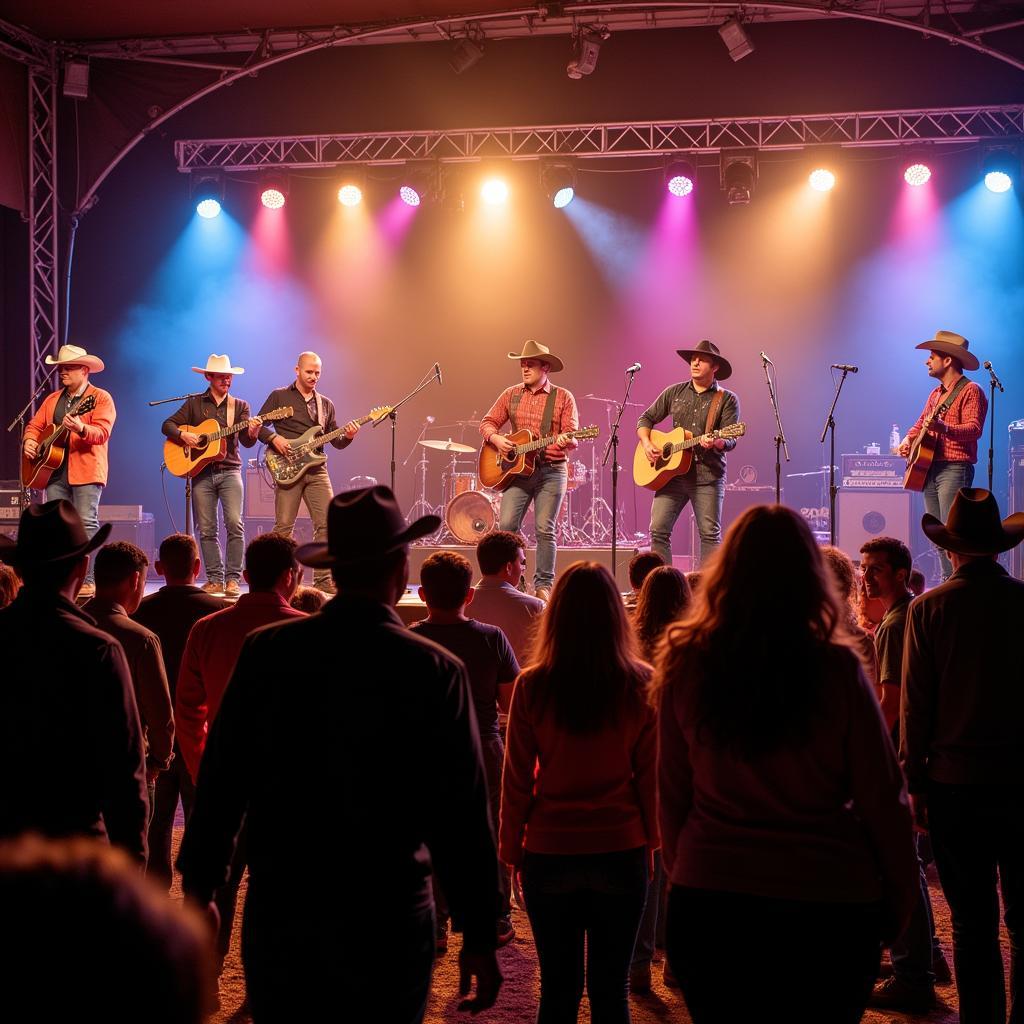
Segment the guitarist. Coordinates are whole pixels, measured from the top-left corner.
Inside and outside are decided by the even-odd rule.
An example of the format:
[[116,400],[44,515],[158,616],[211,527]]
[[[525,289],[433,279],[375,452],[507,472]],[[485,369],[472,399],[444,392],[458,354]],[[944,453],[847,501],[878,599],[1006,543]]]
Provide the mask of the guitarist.
[[[271,445],[280,455],[287,456],[290,450],[289,440],[298,438],[318,423],[326,434],[337,429],[335,404],[316,389],[322,372],[322,361],[316,353],[307,351],[300,354],[295,369],[296,380],[290,385],[273,391],[260,409],[261,415],[281,406],[292,406],[294,415],[278,421],[271,427],[265,423],[259,428],[258,437],[262,443]],[[325,464],[308,470],[293,486],[275,489],[275,533],[291,538],[301,499],[305,504],[312,520],[314,542],[326,542],[328,508],[333,497],[333,489]],[[314,571],[314,587],[332,595],[336,590],[328,570]],[[329,443],[340,450],[347,447],[360,429],[357,422],[348,422],[343,436]]]
[[[242,511],[243,487],[239,441],[247,447],[253,447],[260,424],[257,419],[248,430],[227,435],[225,458],[207,465],[193,478],[192,489],[194,517],[199,530],[201,551],[207,581],[202,589],[207,593],[236,598],[240,595],[240,583],[245,543]],[[232,366],[228,355],[210,354],[205,367],[191,366],[192,371],[204,375],[210,385],[206,392],[187,399],[179,409],[162,423],[162,432],[166,437],[187,447],[199,446],[201,436],[183,428],[213,419],[224,429],[251,416],[249,403],[230,394],[233,377],[245,373],[244,368]],[[217,507],[221,505],[227,538],[226,565],[219,538]]]
[[500,429],[508,422],[512,432],[527,427],[538,438],[557,433],[557,440],[537,454],[532,475],[519,477],[502,493],[500,509],[500,530],[518,533],[530,501],[534,501],[537,541],[534,587],[536,596],[547,601],[553,584],[556,556],[556,525],[567,484],[567,452],[578,446],[578,441],[565,435],[579,428],[576,401],[571,391],[551,385],[549,374],[562,371],[564,363],[544,345],[528,339],[520,353],[508,353],[508,359],[519,361],[522,379],[520,383],[505,389],[482,420],[479,429],[484,441],[505,456],[514,446]]
[[[61,445],[67,452],[60,465],[52,472],[46,485],[45,500],[65,499],[71,501],[82,520],[88,539],[99,530],[98,510],[102,490],[108,479],[108,442],[116,416],[116,410],[110,393],[89,383],[90,374],[102,372],[105,364],[100,358],[75,345],[62,345],[55,359],[48,355],[44,362],[58,367],[61,388],[49,394],[26,426],[23,441],[24,452],[31,458],[37,457],[39,439],[55,424],[68,429]],[[79,595],[85,597],[96,594],[91,563]],[[95,404],[91,410],[78,415],[76,411],[88,394],[94,397]]]
[[[954,332],[939,330],[933,338],[914,347],[930,352],[925,364],[929,376],[939,382],[929,395],[923,411],[896,451],[900,456],[907,457],[926,420],[941,406],[947,403],[946,407],[931,423],[927,432],[936,436],[935,452],[924,483],[923,493],[926,512],[945,523],[954,498],[960,488],[971,488],[978,454],[978,441],[983,432],[988,406],[986,395],[978,384],[965,378],[963,370],[978,370],[980,360],[970,352],[968,340]],[[952,574],[952,566],[945,551],[939,550],[944,580]]]
[[[739,402],[736,394],[718,385],[732,374],[731,364],[711,341],[702,340],[692,349],[677,350],[678,355],[690,364],[691,380],[668,387],[641,416],[637,425],[637,435],[652,466],[657,462],[661,450],[651,442],[651,429],[667,416],[672,415],[673,428],[682,428],[697,436],[738,423]],[[721,520],[725,486],[726,451],[734,449],[737,440],[719,438],[702,442],[695,449],[691,469],[668,481],[657,493],[652,506],[650,528],[651,550],[671,566],[671,535],[676,522],[687,503],[692,504],[700,540],[700,563],[721,543]]]

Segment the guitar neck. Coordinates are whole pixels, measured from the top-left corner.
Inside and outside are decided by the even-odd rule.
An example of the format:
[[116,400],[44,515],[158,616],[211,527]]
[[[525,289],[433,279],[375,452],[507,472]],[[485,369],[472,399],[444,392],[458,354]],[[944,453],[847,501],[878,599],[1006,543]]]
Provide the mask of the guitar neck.
[[[301,452],[305,453],[321,447],[344,434],[346,427],[342,426],[328,433],[319,435],[309,442],[302,446]],[[374,414],[370,413],[360,418],[355,421],[360,427],[374,418]]]
[[210,443],[221,439],[236,433],[248,427],[251,422],[251,418],[227,427],[223,428],[207,436]]
[[710,433],[701,435],[673,444],[670,450],[674,453],[690,449],[700,444],[703,440],[715,437],[714,431]]
[[[516,445],[514,452],[516,456],[528,453],[546,447],[554,442],[561,435],[557,434],[553,434],[546,437]],[[577,431],[571,431],[566,433],[569,438],[576,438]]]

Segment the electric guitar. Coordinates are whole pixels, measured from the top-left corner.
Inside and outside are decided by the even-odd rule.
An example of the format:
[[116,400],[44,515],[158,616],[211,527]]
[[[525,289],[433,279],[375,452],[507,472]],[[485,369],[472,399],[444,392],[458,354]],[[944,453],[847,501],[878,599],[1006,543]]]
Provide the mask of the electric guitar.
[[705,440],[737,438],[743,436],[746,430],[745,424],[740,422],[697,436],[681,427],[668,432],[651,430],[651,442],[662,450],[653,466],[647,456],[642,443],[638,443],[634,457],[633,476],[637,484],[655,491],[659,490],[674,477],[688,472],[692,464],[693,456],[692,449]]
[[[42,489],[46,487],[52,474],[63,462],[67,448],[65,436],[68,432],[68,428],[60,424],[51,424],[37,442],[37,454],[33,457],[28,456],[23,449],[21,461],[21,483],[24,488]],[[70,414],[77,415],[93,410],[96,403],[95,394],[88,394],[84,398]]]
[[[322,426],[316,425],[297,438],[289,440],[290,452],[285,456],[268,446],[265,455],[265,461],[267,468],[278,487],[287,488],[295,484],[311,469],[324,464],[328,458],[322,449],[326,444],[344,434],[345,426],[324,434]],[[370,421],[390,415],[392,406],[380,406],[355,421],[360,426]]]
[[[479,459],[479,478],[482,486],[503,491],[513,483],[515,477],[531,475],[534,471],[537,451],[550,445],[561,435],[556,433],[538,439],[527,427],[507,435],[515,447],[506,455],[502,455],[490,443],[482,446]],[[598,436],[599,430],[597,426],[593,426],[563,433],[571,439],[592,439]]]
[[[185,446],[179,441],[168,439],[164,441],[164,462],[169,472],[178,477],[194,477],[208,465],[224,458],[227,448],[226,437],[248,428],[255,416],[227,427],[221,427],[215,419],[209,419],[198,425],[185,425],[180,427],[181,431],[198,434],[200,438],[199,445]],[[276,409],[259,417],[262,421],[267,422],[286,418],[292,415],[293,409],[289,406]]]

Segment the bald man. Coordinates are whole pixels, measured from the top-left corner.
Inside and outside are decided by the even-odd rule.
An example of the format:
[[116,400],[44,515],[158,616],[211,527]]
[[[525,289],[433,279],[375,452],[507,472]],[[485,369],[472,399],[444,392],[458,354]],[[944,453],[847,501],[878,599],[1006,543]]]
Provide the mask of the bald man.
[[[319,423],[326,434],[337,428],[334,403],[317,391],[323,363],[316,353],[307,351],[300,354],[295,369],[295,381],[288,386],[274,390],[265,401],[259,413],[260,417],[278,407],[292,406],[293,416],[267,424],[253,425],[250,429],[260,441],[273,447],[276,452],[286,456],[290,449],[289,441],[294,440]],[[313,524],[315,541],[327,541],[327,511],[334,492],[324,463],[307,471],[297,482],[286,488],[278,487],[275,492],[275,533],[291,538],[301,501],[305,503]],[[328,569],[314,572],[314,586],[327,593],[336,592]],[[345,426],[344,435],[329,443],[339,449],[347,447],[359,430],[358,423],[350,422]]]

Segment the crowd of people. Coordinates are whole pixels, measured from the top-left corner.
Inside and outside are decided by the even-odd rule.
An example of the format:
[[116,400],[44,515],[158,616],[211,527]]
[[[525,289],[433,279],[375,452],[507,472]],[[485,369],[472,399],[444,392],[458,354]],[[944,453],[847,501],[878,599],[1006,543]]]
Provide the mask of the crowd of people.
[[[540,968],[539,1024],[575,1024],[585,991],[594,1022],[629,1024],[630,998],[650,992],[657,949],[664,948],[663,983],[680,991],[695,1024],[747,1020],[778,1004],[792,1022],[858,1022],[868,1005],[925,1014],[951,974],[935,932],[925,865],[934,860],[953,923],[953,966],[963,1024],[1024,1022],[1021,957],[1024,860],[1024,669],[1012,641],[1024,618],[1024,582],[1009,577],[996,558],[1024,539],[1024,513],[1003,519],[989,491],[960,489],[945,521],[926,514],[922,530],[951,559],[949,580],[915,597],[911,552],[896,538],[873,538],[852,558],[817,544],[801,516],[778,504],[744,511],[699,573],[684,574],[649,551],[632,558],[628,596],[600,563],[576,562],[558,576],[546,602],[520,591],[527,551],[521,535],[498,530],[480,539],[477,568],[453,550],[430,554],[418,575],[426,616],[408,628],[395,610],[410,581],[409,545],[439,528],[433,515],[408,524],[385,486],[338,494],[328,507],[326,540],[300,546],[277,533],[256,538],[244,552],[245,592],[233,602],[202,591],[196,541],[178,533],[163,540],[154,568],[166,584],[146,598],[147,554],[100,529],[90,536],[70,501],[28,506],[15,541],[0,538],[0,629],[7,669],[0,686],[0,891],[6,1008],[15,1020],[70,1017],[83,989],[94,991],[107,1019],[196,1024],[214,1009],[243,872],[250,876],[240,934],[248,1002],[254,1022],[313,1019],[358,991],[374,992],[379,1020],[422,1021],[435,961],[459,932],[460,1009],[481,1014],[502,997],[501,948],[516,939],[513,904],[525,906]],[[186,903],[169,900],[173,824],[180,801],[186,824],[177,859]],[[299,587],[303,565],[331,575],[336,597]],[[1011,955],[1008,1004],[999,936],[1000,890]],[[96,595],[82,607],[75,598],[93,572]]]

